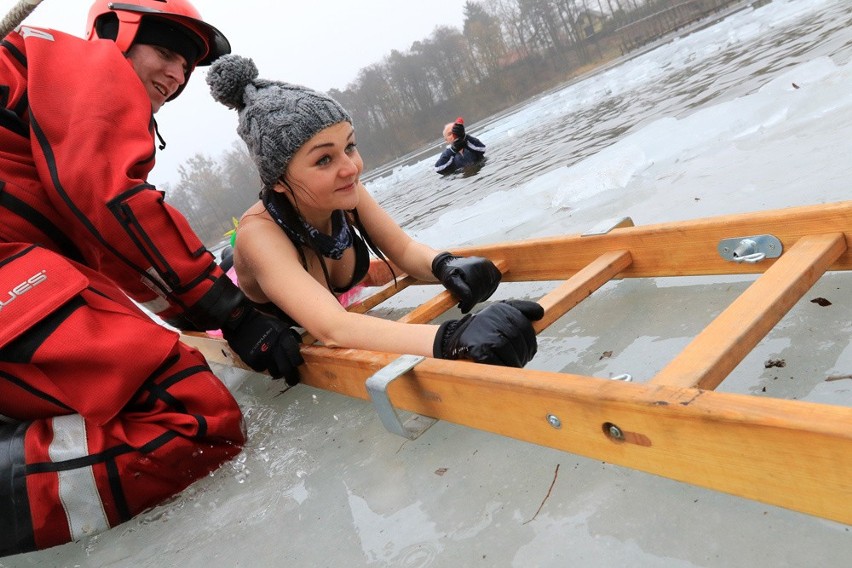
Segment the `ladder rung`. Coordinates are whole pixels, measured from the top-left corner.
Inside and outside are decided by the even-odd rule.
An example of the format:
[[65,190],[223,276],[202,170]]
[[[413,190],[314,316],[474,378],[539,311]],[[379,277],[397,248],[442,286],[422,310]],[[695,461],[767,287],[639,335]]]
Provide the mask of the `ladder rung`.
[[365,313],[382,302],[400,292],[417,281],[415,278],[408,275],[403,275],[396,279],[396,283],[392,280],[383,286],[374,293],[364,299],[349,306],[346,310],[355,313]]
[[539,302],[545,310],[545,318],[533,323],[536,333],[544,330],[568,311],[629,266],[632,262],[631,254],[625,250],[605,252],[588,265],[576,273],[556,288],[541,298]]
[[[427,323],[433,320],[459,303],[448,290],[444,290],[431,299],[425,302],[398,320],[403,323]],[[500,260],[494,261],[494,263],[501,272],[505,273],[508,267],[507,262]]]
[[[444,290],[431,299],[425,302],[402,317],[398,321],[404,323],[428,323],[456,305],[457,301],[448,291]],[[363,314],[408,287],[418,282],[417,278],[407,275],[397,278],[396,284],[392,281],[386,284],[376,292],[363,300],[348,307],[346,311]],[[494,262],[501,273],[505,273],[508,265],[505,261],[499,260]],[[302,337],[302,341],[307,344],[315,343],[316,339],[306,332]]]
[[803,236],[711,323],[672,361],[649,382],[656,384],[685,387],[695,387],[710,390],[715,389],[740,362],[847,249],[843,233]]
[[397,320],[400,322],[405,323],[427,323],[431,321],[456,305],[458,302],[448,291],[444,290],[431,299],[425,302]]

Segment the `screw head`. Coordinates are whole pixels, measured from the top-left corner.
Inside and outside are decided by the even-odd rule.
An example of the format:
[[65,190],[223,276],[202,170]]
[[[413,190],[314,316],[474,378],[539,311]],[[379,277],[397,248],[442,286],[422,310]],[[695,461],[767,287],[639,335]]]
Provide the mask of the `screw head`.
[[546,418],[548,422],[552,427],[556,429],[560,429],[561,427],[561,421],[557,416],[552,414],[548,414]]
[[608,422],[603,425],[603,429],[604,433],[612,439],[618,441],[623,441],[625,437],[623,431],[616,425],[612,423]]

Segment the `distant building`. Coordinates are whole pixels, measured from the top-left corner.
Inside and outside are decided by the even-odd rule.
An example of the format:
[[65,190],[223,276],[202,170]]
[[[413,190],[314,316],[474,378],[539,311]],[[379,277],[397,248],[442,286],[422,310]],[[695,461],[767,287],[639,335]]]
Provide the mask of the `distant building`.
[[601,12],[596,10],[587,9],[578,16],[578,28],[582,29],[584,38],[587,39],[602,30],[608,17]]
[[731,5],[740,3],[744,0],[685,0],[631,22],[615,30],[621,39],[622,52],[626,53],[656,39],[726,8]]

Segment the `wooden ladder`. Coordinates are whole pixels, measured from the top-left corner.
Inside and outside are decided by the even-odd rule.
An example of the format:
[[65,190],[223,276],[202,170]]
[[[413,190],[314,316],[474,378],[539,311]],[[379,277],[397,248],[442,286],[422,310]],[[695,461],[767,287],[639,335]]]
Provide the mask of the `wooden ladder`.
[[[852,270],[852,255],[846,230],[852,227],[852,202],[825,205],[641,227],[624,227],[594,236],[573,235],[458,249],[457,253],[490,257],[504,273],[504,281],[556,281],[560,283],[539,300],[546,315],[533,325],[539,333],[613,278],[758,273],[756,280],[656,375],[643,382],[616,381],[581,375],[423,358],[399,371],[400,379],[388,385],[386,395],[394,408],[510,437],[852,525],[852,407],[715,391],[718,386],[827,270]],[[370,401],[365,383],[400,359],[400,355],[305,344],[301,383]],[[776,235],[784,250],[778,257],[748,267],[719,257],[715,249],[722,238],[765,233]],[[430,322],[457,303],[445,290],[404,316],[402,322]],[[212,361],[239,367],[241,363],[220,339],[184,337]],[[351,309],[364,313],[416,282],[407,276],[383,287]]]

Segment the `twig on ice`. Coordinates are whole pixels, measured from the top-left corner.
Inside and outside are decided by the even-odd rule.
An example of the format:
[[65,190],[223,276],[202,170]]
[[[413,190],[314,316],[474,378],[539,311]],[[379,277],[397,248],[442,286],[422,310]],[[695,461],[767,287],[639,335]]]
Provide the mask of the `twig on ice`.
[[532,518],[522,524],[525,525],[534,520],[542,509],[545,503],[549,497],[551,493],[556,481],[558,476],[559,464],[557,464],[554,473],[553,479],[547,493],[541,503],[538,509],[532,517]]

